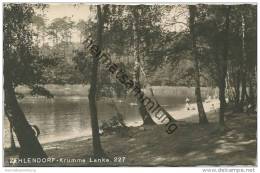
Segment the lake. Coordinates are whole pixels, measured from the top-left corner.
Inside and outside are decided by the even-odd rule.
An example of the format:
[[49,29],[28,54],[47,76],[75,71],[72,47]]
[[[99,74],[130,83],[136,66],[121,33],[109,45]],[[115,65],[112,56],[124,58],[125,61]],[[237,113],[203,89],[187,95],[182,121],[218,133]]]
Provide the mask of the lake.
[[[87,95],[71,95],[69,91],[64,89],[67,93],[57,95],[52,99],[48,99],[41,97],[26,97],[19,101],[28,121],[32,124],[38,126],[41,132],[39,139],[41,143],[63,140],[76,137],[91,135],[89,105]],[[165,109],[170,111],[180,109],[185,103],[185,98],[186,96],[190,97],[193,102],[194,100],[194,92],[188,92],[195,88],[186,88],[178,89],[179,90],[178,94],[164,95],[162,96],[157,93],[163,93],[155,88],[154,92],[159,102]],[[141,124],[141,118],[139,114],[133,97],[128,97],[125,99],[115,99],[116,104],[123,116],[128,126],[136,126]],[[100,99],[97,103],[99,122],[110,119],[117,112],[107,103],[111,102],[107,99]],[[4,123],[5,127],[4,132],[4,146],[9,148],[10,144],[9,122],[4,117]],[[202,95],[205,99],[208,94],[212,95],[212,89],[203,89]],[[183,92],[185,89],[187,92]]]

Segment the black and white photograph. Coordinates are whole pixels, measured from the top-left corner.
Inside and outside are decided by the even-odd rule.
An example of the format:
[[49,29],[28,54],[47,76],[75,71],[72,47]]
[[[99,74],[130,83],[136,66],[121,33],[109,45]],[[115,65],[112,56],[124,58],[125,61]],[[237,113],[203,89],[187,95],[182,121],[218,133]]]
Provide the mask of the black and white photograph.
[[[257,13],[257,3],[210,3],[202,2],[190,3],[186,2],[164,3],[129,2],[121,3],[104,2],[100,3],[90,2],[18,2],[2,2],[2,153],[2,164],[3,168],[40,167],[84,167],[115,167],[204,167],[200,172],[233,172],[226,168],[234,167],[233,173],[254,173],[257,168]],[[239,170],[236,166],[242,166]]]

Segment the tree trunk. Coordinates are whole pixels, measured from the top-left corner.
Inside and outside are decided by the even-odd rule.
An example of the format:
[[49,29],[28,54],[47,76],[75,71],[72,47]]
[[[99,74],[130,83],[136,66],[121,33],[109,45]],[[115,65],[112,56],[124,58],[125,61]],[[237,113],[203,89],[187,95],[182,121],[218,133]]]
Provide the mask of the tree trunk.
[[242,37],[242,82],[241,80],[242,84],[241,101],[241,106],[242,108],[246,101],[247,90],[246,92],[246,87],[247,83],[246,85],[247,72],[246,63],[247,65],[246,58],[245,41],[245,20],[243,14],[241,14],[241,21]]
[[112,100],[111,107],[116,111],[116,115],[121,126],[125,128],[128,128],[126,125],[125,121],[124,121],[122,113],[120,112],[115,102]]
[[[163,112],[171,122],[177,122],[177,120],[173,118],[170,114],[171,113],[168,113],[161,105],[161,111],[163,111]],[[153,92],[152,86],[151,88],[150,86],[149,90],[153,99],[156,103],[158,106],[159,104],[159,103],[156,98]]]
[[240,104],[243,108],[243,105],[247,104],[246,103],[246,97],[247,99],[246,95],[247,97],[246,85],[247,87],[246,80],[246,76],[244,75],[246,75],[244,72],[242,79],[242,85],[241,98],[241,102],[240,100],[241,104]]
[[241,111],[240,98],[240,85],[241,81],[240,74],[240,70],[238,70],[238,73],[236,74],[235,83],[235,87],[234,85],[235,91],[235,104],[234,108],[235,108],[234,112],[239,112]]
[[13,126],[11,122],[12,121],[8,121],[10,122],[10,140],[11,144],[10,147],[12,151],[15,151],[16,149],[16,147],[13,134]]
[[[102,157],[104,154],[103,149],[102,149],[100,140],[99,131],[98,119],[96,102],[97,82],[98,61],[97,55],[93,55],[92,62],[91,76],[90,83],[89,95],[88,96],[89,100],[89,104],[91,120],[93,148],[93,151],[94,157]],[[100,51],[102,48],[102,41],[103,23],[102,14],[100,5],[97,5],[97,18],[98,22],[97,29],[97,45],[99,48]]]
[[14,89],[11,82],[9,80],[10,76],[5,75],[5,83],[4,87],[5,91],[5,110],[8,111],[9,116],[7,116],[8,120],[12,124],[21,149],[20,157],[23,158],[46,158],[47,156],[34,133],[34,132],[27,120],[21,108],[20,107],[16,98]]
[[227,95],[230,101],[230,102],[234,102],[235,98],[235,91],[233,87],[232,88],[232,83],[231,74],[230,76],[231,70],[229,69],[233,67],[230,66],[227,71],[226,84],[227,91]]
[[200,77],[199,64],[199,60],[196,42],[196,35],[194,29],[195,25],[196,7],[195,5],[190,5],[189,8],[190,17],[189,21],[190,33],[192,45],[192,52],[194,60],[194,66],[195,74],[194,72],[195,78],[195,91],[197,106],[199,117],[199,123],[202,124],[208,124],[208,122],[203,105],[202,100],[200,86]]
[[224,126],[224,121],[225,105],[226,105],[225,98],[225,80],[221,80],[219,84],[219,95],[220,105],[219,118],[219,122],[220,126]]
[[256,103],[255,102],[255,93],[254,95],[255,92],[253,87],[252,82],[253,81],[249,80],[249,104],[253,105],[252,106],[253,108]]
[[220,60],[220,67],[218,68],[222,69],[219,71],[219,79],[218,83],[219,87],[219,96],[220,104],[219,119],[219,123],[220,127],[224,127],[225,111],[226,104],[225,97],[225,82],[227,71],[227,61],[229,46],[229,24],[230,18],[229,20],[230,10],[231,6],[227,6],[225,12],[226,12],[225,21],[224,37],[223,42],[223,54]]
[[[137,10],[136,7],[133,11],[134,19],[133,25],[133,29],[134,39],[133,38],[134,46],[134,56],[135,60],[134,73],[134,80],[135,86],[141,88],[140,79],[140,63],[139,46],[139,37],[137,32],[138,30],[139,19],[139,15]],[[143,103],[142,103],[138,98],[137,101],[139,113],[141,115],[143,122],[144,125],[154,125],[156,124],[151,117],[151,116],[147,110],[146,109]]]
[[[144,70],[141,65],[140,68],[144,76],[146,84],[146,88],[149,90],[151,98],[152,98],[154,102],[158,105],[160,105],[154,94],[152,87],[148,80],[147,75],[146,75]],[[170,121],[174,122],[178,121],[174,119],[170,114],[171,113],[168,113],[161,105],[161,111],[163,111],[163,112],[167,117]]]
[[255,90],[257,90],[255,86],[257,86],[255,81],[257,80],[256,78],[256,74],[255,67],[251,67],[249,71],[250,75],[249,76],[249,81],[248,79],[249,83],[249,103],[250,103],[252,107],[251,110],[253,111],[255,108],[257,102],[256,99],[256,95],[254,95],[258,92]]

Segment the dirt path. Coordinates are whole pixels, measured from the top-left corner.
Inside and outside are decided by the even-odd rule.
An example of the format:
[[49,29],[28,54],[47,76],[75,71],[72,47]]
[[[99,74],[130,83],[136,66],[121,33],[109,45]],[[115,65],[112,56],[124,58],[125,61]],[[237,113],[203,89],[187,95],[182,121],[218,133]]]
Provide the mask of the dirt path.
[[[179,109],[170,111],[169,112],[174,118],[178,120],[185,119],[191,117],[197,116],[198,111],[197,110],[197,105],[196,103],[192,103],[189,105],[189,109],[188,111],[186,105],[183,105],[183,107]],[[213,112],[217,111],[219,108],[219,100],[217,99],[211,99],[210,101],[204,102],[203,101],[203,106],[206,113]]]

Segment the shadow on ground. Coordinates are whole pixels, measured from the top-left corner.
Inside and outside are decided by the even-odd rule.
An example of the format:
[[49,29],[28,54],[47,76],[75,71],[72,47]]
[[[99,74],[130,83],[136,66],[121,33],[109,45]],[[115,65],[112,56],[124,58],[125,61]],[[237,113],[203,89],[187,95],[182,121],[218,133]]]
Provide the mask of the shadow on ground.
[[[192,117],[184,120],[180,123],[178,128],[174,133],[169,135],[165,131],[165,126],[147,126],[143,128],[138,127],[130,128],[129,136],[123,137],[116,135],[112,135],[101,137],[102,145],[104,149],[111,159],[109,163],[92,163],[89,159],[92,154],[92,143],[91,139],[81,138],[77,138],[64,141],[56,142],[44,145],[44,147],[49,157],[62,158],[86,159],[86,163],[56,163],[49,165],[33,165],[36,166],[184,166],[207,165],[256,165],[256,155],[257,151],[256,136],[257,127],[256,114],[252,114],[249,116],[245,114],[230,114],[226,116],[226,126],[228,130],[224,132],[219,132],[217,124],[217,112],[207,114],[211,124],[202,126],[198,125],[197,121],[197,117]],[[126,157],[125,162],[114,162],[114,158],[120,157]],[[6,161],[9,159],[6,156]]]

